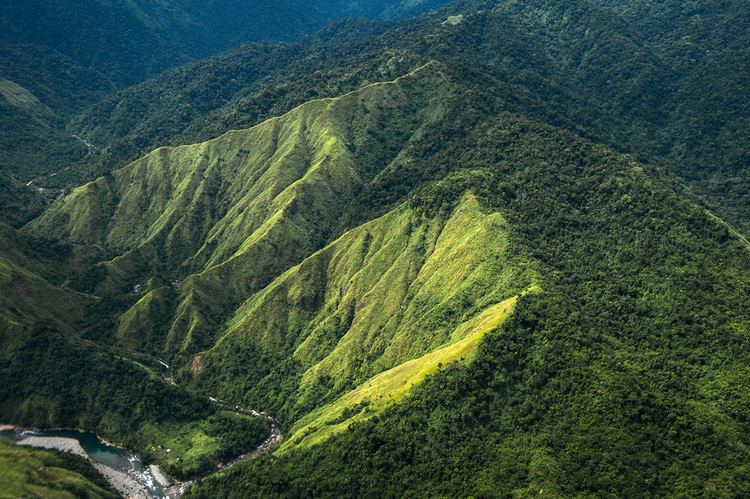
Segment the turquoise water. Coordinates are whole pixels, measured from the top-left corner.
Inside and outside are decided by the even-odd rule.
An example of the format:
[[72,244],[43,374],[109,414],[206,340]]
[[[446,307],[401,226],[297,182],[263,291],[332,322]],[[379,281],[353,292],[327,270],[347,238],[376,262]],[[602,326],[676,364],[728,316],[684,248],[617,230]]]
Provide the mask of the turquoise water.
[[37,431],[25,430],[10,431],[0,432],[0,436],[19,443],[30,436],[41,437],[58,437],[71,438],[77,440],[86,453],[95,461],[125,473],[146,487],[151,497],[156,498],[166,497],[164,491],[156,480],[146,464],[133,453],[129,451],[108,445],[99,439],[94,433],[82,432],[71,430],[43,430]]

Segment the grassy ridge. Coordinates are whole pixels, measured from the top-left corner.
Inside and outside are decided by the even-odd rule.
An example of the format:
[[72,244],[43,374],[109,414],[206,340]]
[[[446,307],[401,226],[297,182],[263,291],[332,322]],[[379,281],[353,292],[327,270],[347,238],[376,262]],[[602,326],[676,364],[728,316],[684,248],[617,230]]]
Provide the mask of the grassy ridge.
[[[144,288],[150,275],[159,277],[164,284],[182,281],[173,293],[154,282],[153,294],[136,304],[133,311],[120,321],[118,337],[141,334],[127,331],[131,324],[150,330],[159,327],[132,319],[145,316],[136,310],[150,307],[173,316],[164,347],[170,353],[190,352],[211,345],[218,319],[231,312],[247,296],[335,236],[341,224],[339,220],[355,201],[355,194],[393,159],[410,140],[418,140],[426,126],[442,119],[436,90],[451,86],[438,66],[428,66],[392,82],[380,83],[340,97],[310,102],[281,117],[246,130],[230,132],[209,142],[175,148],[162,148],[107,177],[77,188],[24,229],[31,236],[51,235],[77,245],[103,248],[111,255],[119,255],[100,265],[97,280],[84,276],[82,287],[106,293],[130,291],[139,282]],[[242,281],[233,277],[244,273]]]
[[[27,242],[10,227],[0,226],[0,360],[0,374],[5,381],[0,388],[0,420],[25,425],[90,429],[126,446],[163,465],[168,472],[176,476],[190,476],[253,448],[267,436],[269,429],[266,419],[222,413],[203,397],[188,394],[163,382],[158,371],[129,357],[80,339],[77,333],[90,319],[88,312],[102,299],[52,285],[35,271],[45,269],[46,263],[38,254],[26,254]],[[174,448],[171,454],[162,450],[168,446]]]
[[[202,140],[233,128],[245,128],[316,97],[337,95],[362,85],[408,71],[428,60],[438,60],[450,66],[464,65],[464,78],[477,69],[491,76],[485,83],[506,94],[518,111],[587,136],[618,150],[633,152],[644,161],[658,163],[689,182],[692,189],[733,225],[746,226],[748,156],[743,146],[748,115],[747,44],[747,4],[739,1],[687,3],[670,1],[648,6],[642,2],[537,2],[462,2],[446,8],[441,16],[433,15],[389,29],[349,24],[327,30],[311,47],[250,48],[201,62],[187,70],[163,76],[108,101],[75,120],[78,125],[113,142],[104,162],[92,167],[102,172],[160,144]],[[444,23],[450,14],[463,14],[461,24]],[[268,60],[279,60],[279,68],[268,67]],[[211,92],[193,88],[192,83]]]
[[486,333],[500,326],[511,315],[518,297],[514,297],[491,306],[476,317],[460,325],[452,336],[456,341],[418,358],[408,361],[375,376],[330,404],[313,411],[296,423],[288,437],[278,452],[282,453],[286,450],[296,446],[307,447],[321,443],[334,434],[348,429],[353,423],[360,422],[371,417],[404,398],[414,386],[422,382],[426,377],[435,373],[439,368],[457,360],[470,361],[475,349]]
[[443,218],[426,217],[405,206],[351,231],[278,278],[242,305],[230,320],[215,347],[199,355],[201,369],[186,375],[196,387],[273,409],[277,419],[288,424],[323,403],[330,402],[375,375],[458,339],[452,336],[457,326],[491,305],[524,289],[533,278],[533,270],[505,253],[505,222],[499,213],[483,214],[474,196],[468,195]]
[[[667,97],[702,73],[680,74],[683,61],[711,62],[674,33],[661,40],[620,21],[620,14],[588,3],[497,2],[494,8],[447,22],[428,20],[399,46],[390,44],[404,32],[389,33],[382,42],[393,49],[379,62],[436,60],[405,76],[333,98],[310,101],[284,115],[200,144],[157,149],[138,161],[75,190],[23,230],[24,237],[58,237],[73,248],[63,274],[87,257],[71,286],[103,295],[88,320],[82,323],[86,338],[160,352],[176,360],[178,382],[198,392],[244,402],[276,415],[295,440],[281,454],[241,466],[196,487],[197,495],[385,495],[553,495],[747,495],[748,358],[748,242],[720,219],[675,191],[659,171],[566,129],[658,159],[686,150],[684,164],[670,163],[687,177],[702,148],[683,147],[675,135],[658,136],[675,125]],[[49,330],[42,330],[21,356],[0,367],[21,384],[0,391],[13,418],[83,421],[115,433],[124,429],[149,439],[131,441],[139,449],[167,439],[196,465],[200,454],[217,456],[204,423],[212,414],[196,397],[163,386],[152,373],[129,361],[100,367],[107,357],[83,351],[114,396],[103,400],[81,372],[80,350],[61,346],[64,356],[48,349]],[[537,282],[544,291],[519,297],[514,314],[496,328],[483,328],[473,361],[431,370],[463,349],[460,327]],[[316,93],[343,87],[349,67],[345,63],[317,81]],[[59,400],[60,375],[83,387],[67,405]],[[74,366],[54,377],[22,365],[29,358],[36,365]],[[404,394],[389,383],[420,381]],[[267,110],[256,95],[244,97],[247,106]],[[367,418],[367,396],[381,398]],[[737,128],[718,132],[738,141]],[[398,403],[382,403],[391,394],[402,395]],[[295,91],[280,107],[304,97]],[[185,413],[187,403],[205,413]],[[689,16],[680,25],[703,19]]]
[[[508,225],[509,248],[534,262],[542,291],[520,298],[514,314],[497,331],[486,334],[471,364],[454,363],[415,386],[403,400],[314,446],[285,449],[285,453],[241,467],[195,487],[193,495],[237,497],[249,490],[262,497],[306,494],[325,496],[351,490],[343,495],[527,496],[542,490],[551,496],[598,495],[745,495],[750,484],[747,478],[748,447],[747,344],[750,275],[748,242],[728,225],[679,194],[632,159],[558,129],[504,113],[484,123],[457,154],[486,174],[471,176],[469,184],[483,204],[501,211]],[[433,212],[463,188],[454,175],[450,182],[434,182],[419,191],[411,203]]]

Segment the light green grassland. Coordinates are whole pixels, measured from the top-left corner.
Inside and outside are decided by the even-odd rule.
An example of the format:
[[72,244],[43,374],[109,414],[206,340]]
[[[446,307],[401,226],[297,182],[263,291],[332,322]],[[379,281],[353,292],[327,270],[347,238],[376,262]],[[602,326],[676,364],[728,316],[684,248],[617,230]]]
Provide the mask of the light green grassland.
[[501,213],[484,211],[474,195],[468,192],[447,217],[433,217],[418,213],[406,203],[377,219],[352,230],[285,273],[235,311],[216,346],[201,354],[203,369],[192,382],[234,401],[249,396],[253,403],[276,409],[279,416],[291,420],[333,400],[382,372],[463,339],[464,330],[456,328],[536,282],[534,270],[520,260],[507,254],[507,224]]
[[316,410],[300,420],[292,430],[291,435],[279,450],[280,454],[296,446],[310,446],[321,442],[338,432],[346,430],[352,423],[369,418],[406,396],[413,387],[423,381],[425,377],[435,372],[442,366],[459,360],[470,361],[474,350],[485,334],[500,326],[512,313],[518,298],[517,296],[489,307],[478,316],[460,325],[452,336],[456,341],[423,356],[406,362],[375,376],[334,402]]
[[308,102],[283,116],[269,120],[247,130],[232,131],[204,143],[156,150],[111,175],[77,188],[24,229],[29,235],[56,237],[84,247],[103,247],[116,256],[105,263],[106,277],[95,285],[98,293],[127,292],[155,271],[167,281],[181,280],[175,296],[161,289],[119,320],[118,337],[128,346],[147,346],[156,335],[167,338],[162,348],[169,354],[190,353],[212,344],[217,318],[225,316],[284,271],[330,241],[361,187],[397,156],[401,148],[372,138],[385,131],[405,145],[429,122],[443,120],[435,88],[451,86],[439,66],[428,65],[394,81],[370,85],[340,97]]

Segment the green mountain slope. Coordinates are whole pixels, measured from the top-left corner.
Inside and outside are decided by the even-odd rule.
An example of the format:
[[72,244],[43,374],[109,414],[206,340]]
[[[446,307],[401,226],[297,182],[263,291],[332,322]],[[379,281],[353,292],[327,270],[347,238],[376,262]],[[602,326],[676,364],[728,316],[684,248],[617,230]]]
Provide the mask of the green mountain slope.
[[[207,470],[268,435],[264,420],[236,416],[209,402],[213,396],[275,415],[286,438],[280,449],[197,482],[188,494],[199,497],[378,496],[743,496],[749,493],[750,246],[745,233],[744,73],[745,3],[534,2],[463,2],[406,24],[346,23],[323,32],[311,46],[246,47],[163,75],[87,111],[91,127],[115,142],[84,166],[106,174],[71,190],[19,231],[0,225],[0,315],[14,334],[1,334],[0,389],[0,419],[27,424],[82,426],[109,436],[184,476]],[[6,86],[15,103],[33,103],[23,88]],[[117,169],[133,153],[170,142]],[[163,442],[175,449],[174,456],[154,448]],[[102,109],[118,116],[94,123]],[[174,367],[164,374],[160,357]],[[141,119],[141,106],[156,116]]]
[[[610,494],[630,496],[645,493],[660,495],[713,493],[740,496],[748,490],[747,469],[747,349],[750,247],[746,240],[702,208],[681,197],[636,162],[564,132],[507,114],[489,120],[462,153],[486,173],[473,184],[484,193],[479,199],[501,211],[508,224],[508,246],[536,264],[540,291],[521,298],[512,317],[497,330],[486,333],[472,362],[449,365],[414,388],[401,402],[330,437],[320,445],[289,447],[306,433],[294,434],[284,452],[215,477],[194,488],[194,496],[276,496],[304,494],[383,495],[528,495],[543,490],[547,495]],[[367,410],[367,404],[330,411],[329,406],[313,413],[307,423],[332,426]],[[236,366],[226,381],[238,379]],[[441,193],[440,185],[425,192]]]
[[114,86],[101,74],[94,70],[84,68],[55,50],[16,44],[0,44],[0,166],[0,220],[18,227],[40,213],[43,207],[59,193],[55,190],[43,190],[55,177],[68,171],[70,166],[86,158],[88,152],[86,147],[71,135],[80,133],[66,130],[66,122],[69,117],[113,90]]
[[523,271],[523,265],[505,255],[505,222],[499,214],[482,214],[475,199],[469,195],[449,216],[433,218],[403,207],[353,230],[293,268],[251,298],[235,312],[215,347],[197,357],[199,368],[193,370],[198,387],[216,391],[229,398],[262,401],[283,422],[287,423],[378,373],[460,339],[456,327],[496,303],[526,288],[533,276]]
[[[110,328],[88,337],[166,353],[176,360],[178,382],[195,390],[267,409],[281,421],[289,442],[273,457],[239,466],[196,487],[195,494],[332,494],[343,489],[364,493],[407,491],[446,495],[499,491],[522,494],[537,487],[561,494],[691,493],[704,488],[741,492],[746,455],[744,345],[748,322],[748,243],[728,225],[672,189],[658,170],[515,111],[519,102],[501,100],[508,88],[478,85],[481,77],[459,66],[431,63],[396,80],[368,86],[337,98],[312,101],[281,117],[195,145],[160,149],[111,175],[77,189],[23,231],[31,237],[49,233],[78,247],[101,246],[104,272],[90,283],[97,293],[120,296]],[[497,305],[536,284],[539,290],[520,298],[513,314],[478,330],[471,328]],[[453,464],[480,455],[471,472]],[[144,286],[128,295],[135,282]]]
[[[369,82],[391,78],[393,70],[403,73],[431,60],[481,69],[510,90],[518,110],[636,155],[641,160],[661,165],[689,182],[690,188],[716,211],[746,232],[748,159],[745,148],[748,93],[746,74],[748,18],[747,2],[661,2],[658,6],[637,2],[463,2],[444,9],[440,15],[428,16],[390,29],[348,25],[332,30],[321,46],[277,48],[273,56],[279,67],[267,69],[256,47],[200,62],[191,69],[202,88],[214,88],[208,99],[193,87],[185,71],[165,75],[107,101],[106,107],[94,107],[74,121],[92,136],[102,136],[106,153],[89,166],[96,174],[161,144],[203,140],[231,129],[247,127],[317,96],[335,96]],[[446,23],[448,15],[461,13],[460,22]],[[106,111],[117,105],[117,115]]]
[[[144,141],[127,142],[121,124],[116,124],[118,144],[111,144],[113,137],[89,133],[92,124],[83,119],[66,125],[68,118],[117,89],[123,89],[165,69],[230,48],[244,42],[293,40],[319,29],[329,22],[347,17],[407,17],[439,4],[443,0],[407,1],[370,0],[358,2],[260,2],[226,1],[198,2],[191,0],[116,2],[100,0],[49,3],[35,0],[22,3],[6,0],[0,3],[0,127],[0,220],[18,226],[28,221],[64,189],[93,178],[136,157],[133,150],[143,153]],[[181,91],[188,90],[202,112],[233,87],[262,71],[270,63],[267,59],[247,74],[232,70],[234,82],[226,85],[203,81],[181,87]],[[8,188],[8,184],[31,182],[25,196],[30,202],[14,203],[17,190]],[[159,115],[161,119],[185,119],[194,112],[184,106],[181,111]],[[124,118],[122,113],[101,110],[112,106],[112,101],[105,101],[96,113],[106,112],[115,120]],[[270,46],[261,50],[272,52],[270,62],[277,65],[279,51]],[[106,147],[106,157],[96,154],[101,147]],[[143,119],[144,108],[136,110],[138,119]],[[129,94],[142,95],[137,88]],[[231,74],[225,70],[222,79]],[[114,146],[114,157],[108,153]]]
[[333,402],[313,411],[298,422],[286,441],[278,451],[280,455],[290,448],[297,446],[307,447],[318,444],[358,423],[370,419],[388,407],[398,402],[408,395],[412,389],[443,366],[459,360],[469,361],[485,334],[497,328],[512,314],[518,297],[517,296],[491,306],[477,316],[462,324],[454,332],[451,339],[456,341],[420,357],[402,363],[371,378]]
[[[218,320],[282,272],[328,242],[345,228],[340,219],[353,213],[357,193],[376,178],[381,169],[407,162],[414,152],[409,145],[423,139],[428,129],[438,127],[448,107],[438,99],[450,95],[451,82],[439,66],[428,65],[392,82],[375,84],[338,98],[310,102],[284,116],[243,131],[230,132],[214,140],[197,145],[160,149],[111,175],[76,189],[24,229],[31,236],[54,236],[74,244],[100,247],[113,258],[104,264],[100,282],[88,283],[89,289],[124,292],[141,283],[150,294],[135,305],[136,310],[121,319],[119,336],[128,337],[126,329],[145,329],[140,308],[152,307],[155,301],[176,303],[167,339],[167,351],[192,351],[210,346]],[[147,290],[144,284],[154,275],[170,286],[170,290],[156,283]]]
[[[78,332],[93,321],[96,327],[98,317],[90,315],[102,299],[91,295],[84,295],[50,283],[38,273],[50,273],[40,253],[23,253],[34,247],[7,225],[0,227],[0,375],[6,381],[0,388],[0,420],[29,426],[85,428],[100,432],[162,464],[168,472],[177,476],[187,476],[204,471],[217,463],[245,452],[265,439],[270,428],[264,419],[231,413],[209,403],[206,397],[196,396],[170,385],[160,377],[160,367],[134,359],[126,352],[80,339]],[[61,471],[45,479],[40,476],[30,481],[41,486],[47,483],[54,488],[58,482],[77,483],[75,478]],[[175,451],[170,454],[154,449],[163,443]],[[24,481],[14,474],[10,485],[21,487]],[[83,491],[85,483],[70,491]],[[52,246],[51,251],[60,251],[61,246]]]
[[71,498],[114,498],[118,495],[111,490],[108,484],[88,462],[78,456],[41,450],[33,450],[13,445],[0,440],[0,478],[3,484],[0,496],[5,498],[28,497]]
[[438,0],[409,1],[395,0],[363,0],[356,2],[314,0],[308,3],[289,0],[278,2],[229,0],[201,2],[190,0],[115,2],[107,0],[88,0],[84,2],[58,2],[54,4],[37,0],[30,0],[22,4],[8,0],[3,0],[0,21],[3,30],[0,43],[30,45],[53,48],[66,55],[82,66],[97,69],[119,84],[132,84],[160,70],[226,49],[241,42],[292,40],[321,28],[329,22],[347,17],[400,17],[414,14],[444,2]]

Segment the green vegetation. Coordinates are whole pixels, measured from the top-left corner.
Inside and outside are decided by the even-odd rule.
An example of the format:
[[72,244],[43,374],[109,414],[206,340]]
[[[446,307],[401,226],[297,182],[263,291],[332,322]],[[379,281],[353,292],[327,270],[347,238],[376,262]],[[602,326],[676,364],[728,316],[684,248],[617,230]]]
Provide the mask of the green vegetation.
[[[77,188],[23,229],[31,237],[54,237],[80,247],[103,248],[109,260],[98,265],[102,271],[75,281],[70,285],[98,293],[128,292],[140,283],[145,294],[119,321],[118,335],[128,346],[147,347],[151,341],[148,337],[140,345],[134,340],[150,331],[168,331],[159,350],[168,355],[195,353],[212,345],[220,320],[277,276],[343,231],[340,219],[355,213],[358,192],[392,161],[408,161],[410,145],[437,126],[447,111],[437,99],[441,88],[448,92],[452,84],[439,66],[428,65],[392,82],[375,84],[335,99],[314,100],[284,115],[247,130],[230,132],[206,143],[157,150],[111,175]],[[152,277],[176,289],[145,287]],[[148,323],[147,311],[157,311],[159,325]]]
[[[73,120],[75,128],[85,130],[89,136],[103,137],[104,151],[83,166],[89,175],[99,175],[162,144],[176,144],[207,139],[231,129],[245,128],[314,98],[339,95],[368,83],[391,79],[433,59],[461,69],[469,81],[482,73],[483,85],[489,85],[519,112],[590,137],[617,150],[632,152],[641,160],[662,166],[689,183],[688,195],[701,197],[711,208],[747,233],[749,160],[745,147],[750,86],[748,80],[747,2],[661,2],[655,7],[642,2],[558,2],[538,0],[519,2],[501,1],[457,3],[435,14],[397,26],[347,23],[331,28],[307,46],[245,47],[160,76],[112,97]],[[463,15],[461,23],[444,22],[452,16]]]
[[505,254],[505,222],[499,214],[483,214],[473,196],[468,196],[443,218],[424,217],[405,206],[353,230],[287,272],[245,302],[227,323],[226,330],[212,349],[200,354],[201,370],[186,376],[195,386],[233,400],[240,400],[267,408],[282,423],[290,424],[311,410],[366,382],[374,375],[461,339],[455,328],[498,302],[527,288],[534,276],[523,264]]
[[20,497],[67,498],[113,498],[118,497],[105,480],[85,459],[75,455],[55,451],[35,450],[14,445],[0,439],[0,497],[11,499]]
[[[511,228],[510,246],[536,263],[542,291],[520,298],[514,315],[496,331],[487,334],[471,364],[453,363],[413,388],[407,398],[317,445],[290,449],[206,480],[193,489],[192,495],[234,497],[253,491],[256,496],[315,495],[527,495],[542,490],[551,495],[696,495],[706,491],[731,497],[748,493],[747,456],[747,338],[750,273],[747,242],[705,210],[681,197],[632,159],[533,121],[505,115],[487,122],[482,133],[473,134],[474,149],[463,149],[475,166],[486,165],[487,175],[480,184],[485,204],[501,209]],[[440,200],[443,187],[438,182],[422,192]],[[368,408],[354,406],[348,414]]]
[[294,40],[321,28],[330,22],[347,17],[405,17],[441,4],[445,0],[362,0],[357,2],[312,0],[303,5],[292,2],[255,2],[251,4],[237,0],[177,0],[166,2],[119,2],[88,0],[77,2],[68,1],[53,5],[40,0],[30,0],[24,4],[4,4],[0,45],[22,46],[51,49],[63,54],[82,67],[94,68],[119,85],[136,83],[149,75],[197,57],[204,57],[242,42]]
[[500,326],[512,312],[518,297],[514,297],[490,307],[475,318],[461,325],[453,335],[461,339],[418,358],[406,362],[377,375],[332,403],[314,411],[299,421],[279,452],[296,445],[307,446],[318,444],[333,434],[346,430],[351,424],[371,417],[388,406],[401,400],[416,385],[443,366],[460,359],[469,361],[475,349],[486,333]]
[[[275,452],[198,481],[189,493],[195,497],[358,496],[745,496],[750,494],[750,344],[750,265],[747,140],[748,2],[516,1],[458,2],[432,14],[404,22],[346,21],[298,44],[250,45],[170,71],[104,99],[71,119],[70,107],[33,82],[10,73],[0,75],[0,101],[15,122],[48,134],[50,144],[80,132],[101,147],[43,184],[65,190],[37,217],[43,198],[25,205],[13,158],[34,160],[33,146],[7,156],[10,174],[0,197],[8,225],[0,224],[0,380],[0,422],[89,428],[158,462],[177,478],[199,474],[259,444],[269,433],[268,421],[227,411],[209,396],[265,411],[277,419],[287,440]],[[194,21],[175,6],[176,17],[127,4],[145,27],[178,35]],[[62,165],[39,161],[39,175]]]
[[144,455],[146,459],[158,461],[170,475],[180,478],[188,478],[211,469],[218,463],[225,463],[258,446],[268,435],[270,431],[268,421],[263,418],[257,418],[227,411],[223,411],[211,416],[204,420],[187,425],[171,425],[164,427],[146,424],[139,428],[137,438],[142,442],[141,446],[147,449]]
[[218,463],[252,449],[268,436],[268,424],[264,419],[228,414],[210,404],[206,398],[189,394],[164,382],[130,359],[116,357],[104,351],[78,344],[49,327],[45,330],[38,326],[31,339],[22,346],[14,349],[11,358],[0,361],[3,378],[14,382],[0,387],[0,398],[3,402],[0,417],[4,421],[41,427],[65,427],[90,429],[160,464],[171,475],[182,478],[213,468]]
[[[358,2],[315,0],[303,6],[281,2],[202,1],[182,0],[163,2],[116,2],[96,0],[59,2],[52,5],[45,1],[31,0],[22,4],[4,4],[0,24],[0,160],[0,221],[19,227],[39,213],[59,192],[104,173],[175,137],[175,129],[227,101],[226,94],[236,91],[287,59],[299,54],[299,46],[251,45],[242,51],[249,52],[218,71],[222,78],[198,78],[189,65],[168,77],[173,81],[186,76],[191,81],[180,88],[166,113],[148,112],[105,99],[102,104],[93,106],[113,91],[134,85],[165,69],[247,42],[295,40],[343,17],[398,18],[412,15],[445,2],[441,0],[409,1],[366,0]],[[135,119],[148,119],[150,140],[130,141],[125,128]],[[106,113],[112,119],[115,134],[93,130]],[[23,185],[35,181],[23,194],[26,200],[17,200],[9,184]],[[153,99],[153,88],[135,86],[129,94]],[[93,124],[88,118],[70,119],[92,105]],[[75,135],[97,147],[89,150]],[[231,56],[218,56],[226,61],[235,57]]]
[[[163,381],[154,369],[122,353],[79,339],[76,334],[91,319],[85,311],[96,306],[97,297],[77,293],[51,284],[28,267],[44,269],[41,254],[34,254],[42,263],[32,261],[20,250],[27,245],[10,227],[0,225],[0,329],[0,374],[7,382],[0,385],[0,420],[39,427],[65,427],[90,429],[124,445],[161,464],[174,476],[185,477],[211,468],[218,463],[252,449],[266,438],[270,430],[265,419],[227,413],[210,404],[205,397],[189,394]],[[149,451],[159,445],[175,447],[172,453]],[[185,443],[184,439],[193,440],[195,444]]]

